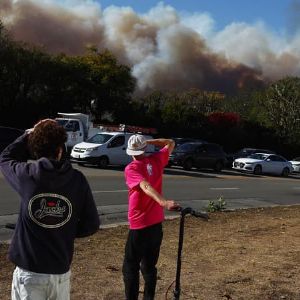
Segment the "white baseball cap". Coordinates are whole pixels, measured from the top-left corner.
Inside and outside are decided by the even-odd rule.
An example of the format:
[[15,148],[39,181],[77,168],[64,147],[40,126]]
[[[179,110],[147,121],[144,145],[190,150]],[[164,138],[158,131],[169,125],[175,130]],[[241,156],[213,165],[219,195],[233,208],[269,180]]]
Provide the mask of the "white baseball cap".
[[138,134],[134,134],[136,135],[133,135],[129,138],[127,147],[126,152],[129,155],[135,156],[143,154],[145,151],[147,146],[146,139],[143,135]]

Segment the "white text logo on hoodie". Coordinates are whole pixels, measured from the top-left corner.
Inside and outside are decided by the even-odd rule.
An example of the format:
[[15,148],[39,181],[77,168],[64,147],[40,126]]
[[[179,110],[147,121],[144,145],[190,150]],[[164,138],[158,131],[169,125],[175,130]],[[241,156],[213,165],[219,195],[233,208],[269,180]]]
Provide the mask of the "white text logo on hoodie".
[[43,193],[35,196],[29,201],[28,209],[30,218],[37,224],[42,227],[47,228],[57,228],[62,226],[67,223],[70,219],[72,214],[72,206],[69,200],[65,197],[61,195],[50,193]]

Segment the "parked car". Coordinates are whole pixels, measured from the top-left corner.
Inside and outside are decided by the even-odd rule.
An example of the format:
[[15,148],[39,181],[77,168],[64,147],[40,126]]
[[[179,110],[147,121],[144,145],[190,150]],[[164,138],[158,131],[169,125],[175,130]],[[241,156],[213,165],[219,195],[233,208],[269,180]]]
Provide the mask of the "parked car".
[[227,154],[227,167],[230,167],[231,169],[234,160],[238,158],[242,158],[247,157],[252,154],[256,153],[260,153],[275,154],[275,152],[271,150],[266,149],[252,148],[243,148],[238,151],[234,153],[231,154]]
[[4,127],[0,126],[0,152],[2,152],[7,146],[24,133],[24,130],[19,129],[10,127]]
[[259,175],[264,173],[280,175],[284,176],[288,176],[292,172],[293,168],[291,163],[283,157],[279,155],[274,154],[260,153],[255,153],[247,157],[235,159],[233,163],[233,169],[240,171],[250,172],[254,174]]
[[170,156],[169,162],[169,166],[175,165],[184,167],[184,169],[189,170],[194,167],[199,168],[206,168],[213,169],[217,171],[221,171],[224,167],[226,162],[226,155],[221,146],[217,144],[213,143],[201,142],[192,142],[190,143],[185,143],[177,147]]
[[185,143],[196,142],[205,142],[204,140],[192,138],[188,138],[176,137],[177,138],[172,138],[175,142],[175,147],[177,147]]
[[[180,146],[185,143],[198,142],[207,142],[201,139],[192,138],[176,137],[171,137],[172,141],[173,139],[175,143],[175,146],[174,151]],[[159,151],[160,147],[157,147],[156,145],[155,150],[158,151]],[[167,165],[170,166],[170,164]]]
[[[72,149],[70,157],[71,162],[76,162],[81,165],[86,164],[90,164],[97,165],[102,168],[105,168],[109,165],[126,165],[132,160],[131,156],[126,154],[126,150],[128,139],[135,133],[120,132],[104,132],[98,133],[91,137],[85,142],[77,143]],[[154,145],[148,145],[146,151],[146,152],[154,152]],[[149,139],[153,137],[145,135],[144,136]]]
[[295,157],[297,158],[293,158],[290,162],[292,164],[293,172],[300,172],[300,157]]

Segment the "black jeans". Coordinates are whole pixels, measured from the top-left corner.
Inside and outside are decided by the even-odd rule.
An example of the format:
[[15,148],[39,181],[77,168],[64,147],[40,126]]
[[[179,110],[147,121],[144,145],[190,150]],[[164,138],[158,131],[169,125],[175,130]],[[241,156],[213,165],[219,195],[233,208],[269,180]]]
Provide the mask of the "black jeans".
[[126,300],[137,300],[139,292],[139,270],[141,270],[145,282],[144,293],[144,300],[154,300],[157,277],[157,271],[156,266],[158,259],[163,235],[161,222],[152,226],[141,229],[129,231],[125,250],[125,254],[123,266],[123,275],[125,290]]

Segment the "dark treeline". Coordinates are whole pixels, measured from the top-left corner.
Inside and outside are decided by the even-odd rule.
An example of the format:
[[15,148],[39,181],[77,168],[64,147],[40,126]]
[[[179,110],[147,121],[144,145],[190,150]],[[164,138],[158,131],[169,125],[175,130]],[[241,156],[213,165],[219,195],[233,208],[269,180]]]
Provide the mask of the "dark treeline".
[[221,144],[228,153],[243,147],[253,147],[268,148],[288,157],[299,155],[300,131],[300,77],[288,77],[272,83],[258,90],[242,90],[236,95],[225,95],[215,91],[203,91],[196,89],[178,92],[171,91],[167,92],[154,91],[144,96],[135,96],[135,80],[132,76],[130,68],[119,63],[109,50],[99,53],[96,47],[90,47],[82,56],[51,55],[42,49],[18,42],[13,41],[0,22],[0,125],[23,128],[27,128],[40,119],[46,117],[55,117],[58,112],[74,112],[91,113],[97,123],[122,123],[156,128],[160,135],[171,137],[195,137]]
[[58,112],[87,112],[91,107],[90,102],[94,100],[93,112],[99,121],[107,111],[113,119],[122,119],[123,111],[127,111],[131,95],[135,87],[135,79],[131,76],[130,69],[126,66],[118,64],[116,58],[108,51],[99,54],[95,48],[88,48],[85,56],[50,55],[40,49],[24,44],[12,41],[2,25],[0,31],[0,110],[1,124],[17,127],[30,127],[34,121],[43,117],[53,117]]

